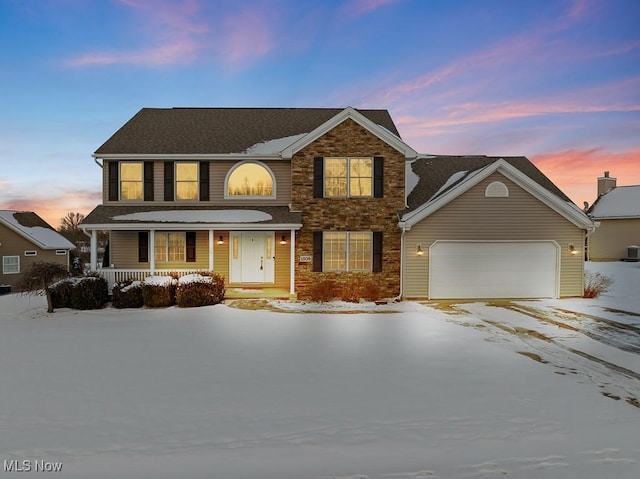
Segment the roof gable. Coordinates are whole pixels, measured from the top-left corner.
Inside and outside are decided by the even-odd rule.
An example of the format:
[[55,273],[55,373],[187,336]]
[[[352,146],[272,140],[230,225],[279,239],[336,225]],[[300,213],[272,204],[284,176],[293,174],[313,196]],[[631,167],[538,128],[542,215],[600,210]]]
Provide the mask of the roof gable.
[[589,216],[595,219],[622,218],[640,218],[640,184],[633,186],[621,186],[614,188],[598,198],[590,208],[588,212]]
[[[553,184],[553,190],[557,190],[560,194],[548,189],[506,160],[502,158],[498,158],[479,157],[488,160],[482,167],[471,170],[461,170],[454,172],[446,178],[442,173],[439,180],[422,182],[423,175],[419,174],[420,180],[409,196],[410,202],[407,209],[402,213],[400,226],[408,229],[452,201],[495,172],[499,172],[555,211],[580,228],[589,229],[593,226],[591,220]],[[523,160],[530,164],[526,158],[518,157],[514,163],[519,163],[524,166]],[[471,161],[466,166],[464,162],[460,162],[458,167],[467,166],[473,166],[475,162]],[[422,203],[418,203],[419,198],[426,198]],[[432,171],[437,177],[437,168]],[[535,170],[539,172],[535,166],[531,165]],[[455,157],[460,159],[465,157]]]
[[0,223],[17,233],[34,244],[44,249],[73,249],[75,246],[52,228],[49,224],[33,212],[6,210],[0,210]]
[[325,122],[306,135],[303,136],[283,150],[281,155],[285,158],[291,158],[294,154],[348,119],[352,120],[379,138],[393,148],[402,153],[408,158],[415,158],[418,153],[400,139],[399,135],[393,133],[388,129],[373,122],[364,115],[351,107],[348,107]]
[[[122,155],[194,155],[275,154],[345,111],[337,108],[149,108],[143,108],[108,139],[93,155],[98,158]],[[350,114],[375,130],[384,131],[401,141],[395,125],[387,110],[350,110]]]

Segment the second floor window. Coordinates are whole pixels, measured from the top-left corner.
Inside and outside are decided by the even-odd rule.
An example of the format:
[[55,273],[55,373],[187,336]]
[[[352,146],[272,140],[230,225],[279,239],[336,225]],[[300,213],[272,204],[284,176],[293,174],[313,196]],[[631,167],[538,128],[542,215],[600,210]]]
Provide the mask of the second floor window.
[[373,163],[372,158],[325,158],[324,163],[324,197],[371,197],[373,189]]
[[175,179],[176,189],[175,196],[177,200],[197,200],[199,196],[198,187],[198,174],[199,164],[196,162],[191,163],[187,162],[176,162]]
[[274,181],[271,173],[266,167],[257,163],[249,162],[241,164],[231,171],[228,177],[226,194],[228,197],[255,196],[274,196]]
[[143,200],[143,162],[120,162],[120,200]]

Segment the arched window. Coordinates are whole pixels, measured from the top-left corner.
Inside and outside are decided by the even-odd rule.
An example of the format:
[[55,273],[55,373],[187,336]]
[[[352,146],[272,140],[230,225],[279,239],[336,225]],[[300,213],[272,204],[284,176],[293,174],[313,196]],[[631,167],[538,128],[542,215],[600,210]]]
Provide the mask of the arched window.
[[494,181],[487,186],[485,190],[485,197],[509,197],[509,191],[507,187],[504,183],[498,181]]
[[270,169],[264,164],[257,162],[245,162],[239,164],[229,171],[225,184],[225,196],[233,198],[242,197],[275,197],[275,179]]

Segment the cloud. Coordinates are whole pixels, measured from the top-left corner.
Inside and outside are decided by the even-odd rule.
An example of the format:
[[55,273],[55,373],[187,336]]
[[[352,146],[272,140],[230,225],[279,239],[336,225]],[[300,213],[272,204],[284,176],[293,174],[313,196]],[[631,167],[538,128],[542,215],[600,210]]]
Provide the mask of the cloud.
[[384,6],[389,5],[393,3],[396,3],[400,0],[352,0],[345,5],[342,10],[344,14],[350,17],[357,17],[366,14]]
[[277,45],[271,22],[275,15],[275,11],[270,4],[254,6],[251,10],[235,11],[224,10],[224,5],[215,5],[215,11],[206,11],[213,6],[196,0],[185,0],[178,2],[167,0],[156,1],[136,0],[119,0],[120,5],[126,7],[125,15],[137,17],[137,34],[142,37],[142,46],[125,50],[107,49],[80,54],[66,61],[66,65],[72,67],[104,66],[122,64],[142,66],[160,66],[190,63],[205,56],[217,58],[225,64],[237,66],[246,64],[273,51]]
[[610,171],[611,176],[618,178],[618,186],[636,184],[640,184],[640,172],[637,167],[640,154],[640,148],[624,151],[612,151],[602,148],[582,149],[572,149],[541,154],[531,157],[532,162],[540,169],[577,204],[581,207],[583,201],[593,202],[596,197],[596,178],[603,175],[603,171]]
[[50,187],[45,189],[30,184],[30,191],[42,191],[42,194],[25,194],[21,192],[18,184],[0,180],[2,191],[0,198],[0,209],[13,210],[34,211],[53,227],[57,228],[61,219],[69,212],[78,212],[86,215],[97,205],[102,202],[102,194],[99,190],[75,189],[68,189],[57,191],[51,191]]

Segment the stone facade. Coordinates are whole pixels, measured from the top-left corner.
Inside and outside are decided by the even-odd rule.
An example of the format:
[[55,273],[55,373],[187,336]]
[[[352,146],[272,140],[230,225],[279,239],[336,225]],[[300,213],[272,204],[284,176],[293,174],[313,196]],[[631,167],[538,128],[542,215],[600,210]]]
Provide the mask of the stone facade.
[[[401,234],[398,224],[397,211],[405,207],[405,156],[351,119],[347,119],[294,155],[291,166],[292,182],[292,210],[302,212],[303,227],[296,233],[296,267],[295,288],[299,298],[308,298],[308,288],[311,283],[327,278],[342,282],[353,276],[375,279],[381,287],[384,297],[398,296],[400,292]],[[313,231],[382,231],[382,271],[373,273],[330,273],[312,272],[312,262],[299,262],[301,256],[313,256]],[[370,157],[383,156],[383,176],[384,182],[382,198],[313,198],[314,157]]]

